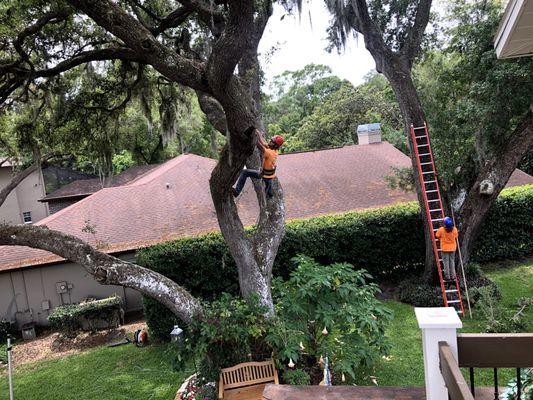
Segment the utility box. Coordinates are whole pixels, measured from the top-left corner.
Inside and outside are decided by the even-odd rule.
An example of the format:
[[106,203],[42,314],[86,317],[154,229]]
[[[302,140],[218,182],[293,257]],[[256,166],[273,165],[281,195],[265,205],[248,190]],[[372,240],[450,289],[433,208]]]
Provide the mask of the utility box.
[[27,323],[23,325],[22,326],[22,336],[23,340],[31,340],[36,338],[36,334],[35,327],[34,323]]
[[365,145],[375,143],[381,143],[381,123],[373,123],[369,124],[359,125],[357,129],[358,141],[358,145]]

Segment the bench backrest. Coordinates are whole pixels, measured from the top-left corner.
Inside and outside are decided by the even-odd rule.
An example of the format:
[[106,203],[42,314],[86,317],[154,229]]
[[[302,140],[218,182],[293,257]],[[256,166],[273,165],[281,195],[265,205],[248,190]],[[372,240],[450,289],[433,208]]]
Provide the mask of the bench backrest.
[[233,367],[222,369],[220,376],[220,386],[226,389],[236,388],[271,382],[278,384],[278,378],[274,363],[271,359],[270,361],[241,363]]

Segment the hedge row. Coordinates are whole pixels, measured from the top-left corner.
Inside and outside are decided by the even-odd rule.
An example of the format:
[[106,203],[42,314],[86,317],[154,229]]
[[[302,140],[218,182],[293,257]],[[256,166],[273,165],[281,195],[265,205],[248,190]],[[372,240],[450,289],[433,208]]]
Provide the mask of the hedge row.
[[[319,217],[306,220],[291,221],[287,223],[286,232],[274,265],[274,275],[288,277],[292,267],[290,259],[298,254],[304,254],[324,264],[339,262],[349,262],[357,267],[366,268],[376,279],[400,280],[408,274],[420,274],[423,269],[425,251],[422,222],[417,203],[408,203],[384,208]],[[210,234],[200,237],[183,239],[153,246],[138,252],[138,263],[163,274],[189,289],[195,295],[208,299],[218,296],[221,292],[238,293],[238,284],[236,267],[220,234]],[[484,262],[529,255],[533,254],[533,216],[533,185],[505,190],[493,206],[484,225],[472,258],[478,262]],[[159,315],[161,311],[150,310],[154,303],[148,302],[146,309],[149,325],[153,325],[151,315]]]
[[77,304],[71,304],[57,307],[52,311],[48,317],[51,327],[69,336],[74,334],[80,330],[96,330],[102,321],[105,325],[118,325],[123,314],[122,307],[122,301],[119,296],[115,295],[104,299],[87,301]]

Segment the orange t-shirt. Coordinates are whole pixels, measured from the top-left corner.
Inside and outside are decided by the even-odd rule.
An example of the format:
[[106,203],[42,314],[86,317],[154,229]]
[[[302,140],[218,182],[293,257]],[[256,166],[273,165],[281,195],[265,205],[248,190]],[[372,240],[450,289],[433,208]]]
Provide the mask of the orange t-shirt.
[[268,148],[264,152],[263,169],[262,173],[262,177],[269,179],[275,178],[276,162],[279,151]]
[[449,233],[443,226],[436,231],[435,237],[440,240],[441,248],[442,252],[455,252],[457,247],[456,243],[456,239],[458,238],[458,230],[454,227]]

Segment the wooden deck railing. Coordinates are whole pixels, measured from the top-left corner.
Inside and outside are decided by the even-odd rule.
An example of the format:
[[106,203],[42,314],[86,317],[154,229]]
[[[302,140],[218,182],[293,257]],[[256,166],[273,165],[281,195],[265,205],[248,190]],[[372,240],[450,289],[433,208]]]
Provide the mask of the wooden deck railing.
[[439,348],[440,368],[446,386],[448,390],[449,398],[452,400],[474,400],[472,393],[468,390],[468,386],[460,370],[459,365],[455,359],[451,348],[447,342],[439,342]]
[[[521,400],[521,368],[533,367],[533,333],[519,333],[517,334],[457,334],[458,358],[456,362],[450,347],[446,342],[439,342],[439,351],[441,371],[451,398],[453,400],[473,399],[475,395],[475,379],[474,368],[494,368],[494,399],[498,400],[499,395],[498,376],[497,368],[517,368],[517,398]],[[469,368],[470,392],[468,398],[464,390],[466,383],[459,368]]]

